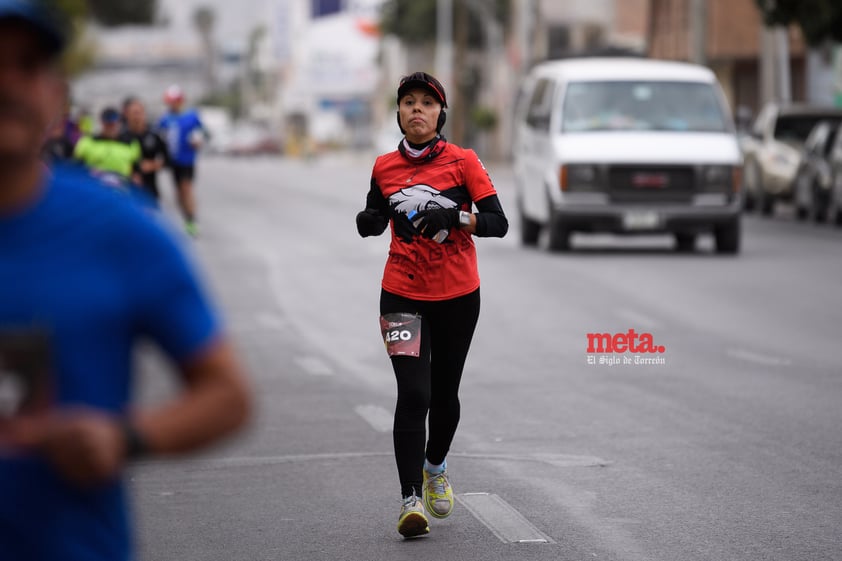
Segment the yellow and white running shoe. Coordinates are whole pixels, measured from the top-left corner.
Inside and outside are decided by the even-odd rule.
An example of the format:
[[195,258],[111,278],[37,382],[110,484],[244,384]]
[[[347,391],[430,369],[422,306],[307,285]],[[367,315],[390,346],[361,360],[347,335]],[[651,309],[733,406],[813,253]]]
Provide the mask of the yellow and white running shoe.
[[406,538],[410,538],[424,535],[430,533],[429,524],[420,500],[415,494],[404,499],[402,505],[397,529],[400,534]]
[[425,469],[423,472],[424,483],[423,484],[423,493],[424,505],[428,513],[435,518],[447,518],[451,513],[454,506],[454,500],[452,488],[448,480],[446,469],[439,474],[430,473]]

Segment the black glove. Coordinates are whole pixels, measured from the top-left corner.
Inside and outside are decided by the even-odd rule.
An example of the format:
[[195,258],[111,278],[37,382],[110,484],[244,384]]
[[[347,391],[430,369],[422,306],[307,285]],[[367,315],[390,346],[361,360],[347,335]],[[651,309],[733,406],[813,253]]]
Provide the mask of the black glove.
[[395,233],[399,240],[405,243],[412,243],[414,237],[420,235],[419,232],[413,224],[408,218],[406,214],[394,210],[391,214]]
[[378,210],[370,208],[364,210],[359,212],[356,217],[356,223],[358,232],[361,237],[376,236],[381,235],[388,225],[388,218],[382,216]]
[[439,208],[418,212],[413,218],[413,222],[417,223],[417,228],[421,236],[432,240],[440,230],[448,230],[459,226],[459,208]]

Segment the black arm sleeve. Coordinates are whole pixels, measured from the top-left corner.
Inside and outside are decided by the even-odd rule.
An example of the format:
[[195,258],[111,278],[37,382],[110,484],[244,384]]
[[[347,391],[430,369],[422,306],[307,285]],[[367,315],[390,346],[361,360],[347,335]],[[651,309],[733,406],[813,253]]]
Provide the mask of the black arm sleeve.
[[475,202],[478,212],[475,214],[476,218],[476,230],[475,235],[478,237],[504,237],[508,230],[508,222],[498,198],[497,195],[491,195]]
[[377,236],[383,233],[388,225],[389,221],[388,214],[388,204],[374,178],[372,178],[370,189],[366,197],[366,208],[358,213],[356,217],[356,223],[358,232],[361,237],[373,236]]
[[375,210],[385,217],[388,217],[389,213],[389,208],[388,203],[381,191],[374,178],[371,178],[370,187],[366,197],[366,209],[370,209]]
[[170,165],[170,158],[169,149],[167,144],[159,134],[155,133],[156,141],[156,157],[161,157],[166,165]]

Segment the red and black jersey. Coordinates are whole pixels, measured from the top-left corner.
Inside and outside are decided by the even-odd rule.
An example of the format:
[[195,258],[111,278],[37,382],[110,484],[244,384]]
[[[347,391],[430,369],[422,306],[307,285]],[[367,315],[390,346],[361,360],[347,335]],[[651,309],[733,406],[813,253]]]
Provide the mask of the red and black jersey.
[[[468,212],[472,211],[473,203],[497,193],[486,170],[475,152],[446,142],[442,139],[434,148],[432,155],[425,158],[410,159],[399,150],[377,157],[372,174],[372,185],[379,189],[393,211],[409,214],[413,210],[419,211],[436,208],[457,208]],[[407,243],[397,238],[392,224],[392,239],[382,282],[383,288],[392,293],[417,300],[445,300],[465,295],[480,287],[475,247],[471,234],[458,228],[453,228],[443,243],[439,243],[419,236]]]

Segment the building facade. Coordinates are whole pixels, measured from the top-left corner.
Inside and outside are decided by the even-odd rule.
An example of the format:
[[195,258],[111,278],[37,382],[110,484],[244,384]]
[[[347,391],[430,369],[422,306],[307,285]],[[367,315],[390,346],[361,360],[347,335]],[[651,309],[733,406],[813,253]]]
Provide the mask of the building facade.
[[[807,99],[806,60],[806,46],[797,28],[793,26],[786,30],[771,32],[764,28],[760,12],[753,0],[649,0],[648,54],[654,58],[692,61],[706,64],[716,73],[733,108],[745,108],[755,114],[764,102],[788,97],[792,101],[803,101]],[[785,69],[775,64],[775,60],[787,60]],[[781,86],[775,84],[776,80],[789,82]]]

